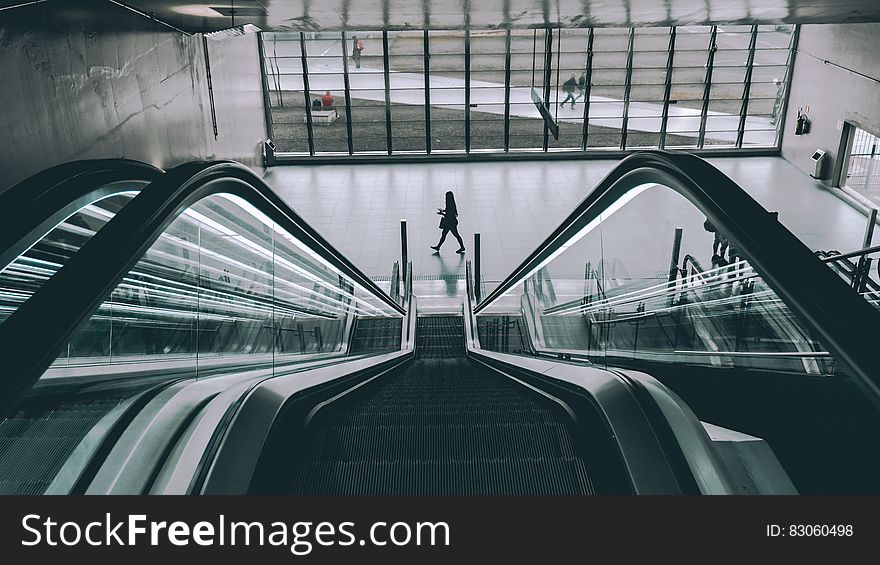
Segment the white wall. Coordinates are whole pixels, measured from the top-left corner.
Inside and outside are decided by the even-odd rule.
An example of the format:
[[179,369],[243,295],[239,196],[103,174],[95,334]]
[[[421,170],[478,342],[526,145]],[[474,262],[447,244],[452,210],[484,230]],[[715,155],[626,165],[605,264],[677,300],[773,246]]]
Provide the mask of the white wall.
[[[818,148],[827,151],[824,183],[830,183],[842,133],[838,122],[849,121],[874,134],[880,134],[880,84],[824,62],[824,60],[880,80],[880,24],[867,24],[805,25],[801,27],[782,142],[782,155],[805,172],[813,172],[810,156]],[[794,134],[798,106],[809,107],[812,127],[810,134],[798,136]]]

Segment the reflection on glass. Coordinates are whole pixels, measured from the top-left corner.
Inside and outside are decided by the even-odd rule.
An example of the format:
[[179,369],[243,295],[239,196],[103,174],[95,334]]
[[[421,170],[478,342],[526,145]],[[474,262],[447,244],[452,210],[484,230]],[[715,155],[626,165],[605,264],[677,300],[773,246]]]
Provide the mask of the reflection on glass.
[[337,270],[329,262],[281,228],[251,204],[234,195],[220,194],[208,197],[186,210],[171,224],[131,270],[93,316],[72,337],[68,347],[56,361],[55,367],[159,361],[172,364],[175,369],[209,370],[220,363],[263,363],[274,366],[309,355],[341,352],[352,316],[387,318],[397,317],[397,313]]
[[9,316],[67,262],[70,257],[77,251],[127,203],[137,192],[132,190],[120,192],[103,198],[80,209],[55,227],[35,244],[15,260],[0,271],[0,324]]
[[741,252],[716,229],[694,205],[674,190],[658,184],[644,184],[631,189],[588,224],[503,297],[480,314],[490,317],[519,316],[531,328],[537,349],[553,353],[588,356],[591,360],[614,365],[615,360],[633,359],[726,367],[738,367],[813,374],[832,374],[840,371],[830,353],[765,283]]

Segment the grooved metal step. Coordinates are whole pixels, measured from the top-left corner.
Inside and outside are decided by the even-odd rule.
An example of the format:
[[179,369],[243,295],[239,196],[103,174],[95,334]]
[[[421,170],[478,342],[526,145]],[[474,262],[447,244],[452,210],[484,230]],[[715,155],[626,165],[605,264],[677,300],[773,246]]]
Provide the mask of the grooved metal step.
[[29,495],[42,494],[75,448],[96,423],[124,399],[114,397],[82,402],[73,402],[48,409],[44,407],[25,408],[0,423],[0,495]]
[[582,461],[578,459],[510,459],[494,460],[483,459],[467,461],[435,461],[343,462],[308,463],[301,468],[296,491],[319,495],[533,495],[563,495],[588,493],[590,489],[589,480]]
[[590,494],[592,489],[584,462],[576,455],[570,422],[548,405],[548,401],[508,379],[465,358],[463,319],[459,316],[431,316],[417,320],[416,359],[401,370],[382,377],[371,386],[320,411],[308,428],[301,465],[291,471],[290,483],[295,494]]

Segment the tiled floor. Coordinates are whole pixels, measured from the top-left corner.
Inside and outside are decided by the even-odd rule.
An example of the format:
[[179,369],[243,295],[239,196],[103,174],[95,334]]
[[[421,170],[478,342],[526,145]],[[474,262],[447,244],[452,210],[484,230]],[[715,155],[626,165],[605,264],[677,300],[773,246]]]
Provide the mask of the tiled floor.
[[[450,235],[439,255],[428,248],[439,239],[437,208],[444,206],[444,192],[454,191],[459,210],[460,230],[471,257],[474,232],[481,233],[483,274],[487,281],[502,279],[529,254],[617,162],[610,161],[543,161],[502,163],[285,166],[270,168],[265,179],[317,230],[369,276],[389,276],[394,261],[400,258],[400,218],[407,219],[409,254],[416,275],[462,274],[465,259],[455,253],[456,243]],[[717,158],[709,161],[736,181],[767,209],[778,211],[780,220],[812,249],[852,250],[861,246],[866,217],[821,187],[819,183],[781,158]],[[663,199],[645,199],[645,217],[662,217]],[[684,227],[692,233],[703,231],[701,224]],[[645,251],[634,236],[632,249]],[[671,246],[671,238],[663,238],[663,249]]]

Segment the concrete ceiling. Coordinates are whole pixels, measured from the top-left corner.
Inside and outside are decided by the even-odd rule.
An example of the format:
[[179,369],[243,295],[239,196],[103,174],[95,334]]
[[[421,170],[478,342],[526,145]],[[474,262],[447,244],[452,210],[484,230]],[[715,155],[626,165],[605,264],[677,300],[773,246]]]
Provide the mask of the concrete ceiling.
[[[152,15],[156,18],[187,31],[213,31],[251,23],[265,30],[283,31],[407,29],[438,29],[559,26],[566,27],[609,26],[630,26],[750,23],[821,23],[880,22],[880,0],[216,0],[112,0]],[[27,4],[24,0],[0,0],[0,7]]]

